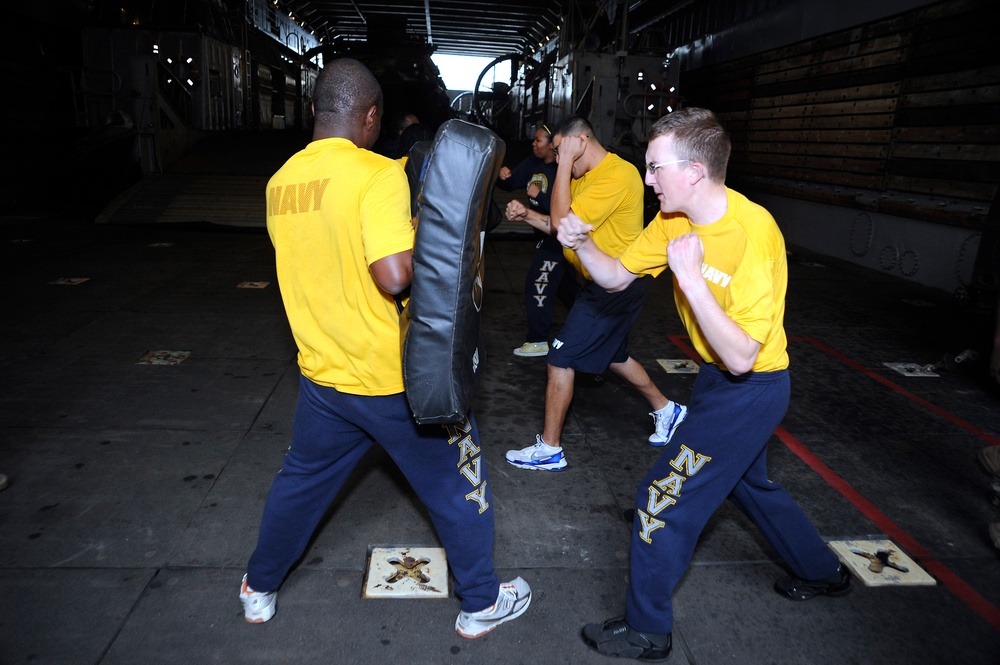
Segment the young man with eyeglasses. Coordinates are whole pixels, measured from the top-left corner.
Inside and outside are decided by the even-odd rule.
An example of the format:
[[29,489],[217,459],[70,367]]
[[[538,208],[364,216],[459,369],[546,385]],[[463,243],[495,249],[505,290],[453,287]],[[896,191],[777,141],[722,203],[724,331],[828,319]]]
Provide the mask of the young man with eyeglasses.
[[[654,384],[644,369],[629,353],[628,334],[640,314],[649,280],[635,280],[627,288],[609,291],[594,283],[572,250],[563,253],[586,281],[548,353],[544,427],[532,446],[506,452],[506,460],[512,465],[527,469],[561,471],[567,467],[561,435],[574,390],[575,372],[601,374],[609,369],[626,381],[648,401],[653,410],[655,432],[648,439],[653,446],[665,446],[686,414],[686,408],[667,399]],[[593,129],[586,119],[573,115],[561,123],[552,137],[558,164],[550,202],[551,225],[558,232],[560,221],[572,212],[591,226],[594,243],[610,256],[618,256],[642,231],[643,183],[634,166],[606,150],[595,137]]]
[[675,304],[694,345],[704,361],[693,388],[687,418],[674,439],[679,444],[666,449],[638,486],[632,532],[629,585],[624,616],[585,626],[582,636],[587,646],[605,655],[651,661],[665,660],[671,651],[672,592],[688,567],[699,535],[714,512],[727,497],[756,524],[795,575],[776,581],[775,591],[795,601],[822,595],[839,596],[851,592],[852,577],[790,496],[767,476],[766,444],[785,414],[789,398],[788,358],[783,322],[788,271],[783,237],[769,212],[724,185],[731,143],[714,113],[690,107],[661,118],[652,127],[647,150],[646,184],[652,186],[660,203],[660,212],[628,248],[616,258],[601,250],[587,221],[571,214],[560,226],[558,240],[575,252],[596,283],[608,289],[625,289],[644,275],[656,276],[669,266],[673,275]]

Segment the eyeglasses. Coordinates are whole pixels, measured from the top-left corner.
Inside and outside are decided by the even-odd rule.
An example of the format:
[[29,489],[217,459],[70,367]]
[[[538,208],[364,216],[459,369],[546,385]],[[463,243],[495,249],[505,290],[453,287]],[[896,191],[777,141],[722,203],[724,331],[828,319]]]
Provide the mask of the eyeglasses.
[[676,160],[658,163],[647,163],[646,168],[647,172],[655,174],[656,170],[660,168],[669,165],[680,163],[692,162],[694,160],[686,159],[682,159],[680,160]]

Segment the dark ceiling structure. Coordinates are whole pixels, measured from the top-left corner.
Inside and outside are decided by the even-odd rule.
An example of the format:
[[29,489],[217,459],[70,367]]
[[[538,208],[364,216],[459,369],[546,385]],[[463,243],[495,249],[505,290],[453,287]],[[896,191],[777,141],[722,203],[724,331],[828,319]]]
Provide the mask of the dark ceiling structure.
[[641,32],[656,30],[680,14],[699,9],[705,10],[718,20],[724,16],[732,22],[741,11],[730,6],[741,4],[732,0],[542,0],[272,0],[279,10],[287,12],[311,30],[327,44],[342,44],[349,47],[358,43],[377,41],[386,31],[434,46],[436,52],[462,55],[499,56],[518,53],[530,54],[558,36],[560,28],[572,30],[574,43],[595,32],[603,33],[612,39],[633,39]]
[[282,10],[292,13],[327,43],[354,44],[371,40],[370,30],[382,31],[388,29],[404,33],[407,37],[432,44],[437,52],[466,55],[497,56],[513,53],[530,52],[531,46],[545,43],[556,34],[561,21],[562,6],[559,1],[519,0],[382,0],[375,2],[360,0],[277,0],[276,4]]

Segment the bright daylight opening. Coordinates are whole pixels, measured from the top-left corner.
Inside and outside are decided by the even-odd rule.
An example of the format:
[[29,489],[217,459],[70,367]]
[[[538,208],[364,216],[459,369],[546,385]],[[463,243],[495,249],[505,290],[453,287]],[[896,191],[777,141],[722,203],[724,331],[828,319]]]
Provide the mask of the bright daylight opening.
[[[441,77],[447,89],[455,91],[465,91],[473,89],[479,76],[494,58],[490,57],[470,56],[443,54],[432,54],[431,58],[440,71]],[[510,61],[505,61],[488,73],[481,83],[482,89],[490,89],[495,81],[511,85]]]

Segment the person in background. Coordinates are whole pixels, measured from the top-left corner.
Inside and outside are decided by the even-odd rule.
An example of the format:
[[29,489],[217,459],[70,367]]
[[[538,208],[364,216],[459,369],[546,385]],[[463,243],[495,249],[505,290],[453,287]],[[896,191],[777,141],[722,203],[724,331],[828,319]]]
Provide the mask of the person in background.
[[[640,315],[649,280],[636,279],[625,288],[610,292],[594,282],[573,251],[569,249],[563,254],[586,280],[548,354],[544,424],[533,445],[505,453],[507,462],[520,468],[560,472],[568,466],[561,443],[561,436],[574,391],[575,372],[601,374],[609,369],[631,385],[652,407],[655,431],[647,440],[654,446],[665,446],[686,415],[686,408],[667,399],[629,352],[628,334]],[[557,231],[562,220],[572,213],[587,221],[593,229],[593,243],[613,256],[624,250],[642,230],[643,184],[635,167],[602,147],[588,121],[580,116],[571,116],[555,131],[553,140],[558,166],[552,193],[550,223]]]
[[415,114],[398,112],[392,115],[386,124],[388,125],[387,136],[377,143],[373,149],[380,153],[385,155],[392,159],[398,159],[406,154],[406,150],[402,149],[402,143],[401,138],[405,130],[410,126],[421,123],[419,119]]
[[544,123],[536,129],[532,143],[532,156],[525,159],[512,170],[505,166],[500,170],[498,186],[505,191],[523,191],[527,194],[528,206],[516,198],[507,204],[505,212],[508,219],[526,222],[534,228],[538,240],[534,257],[525,279],[525,304],[528,323],[526,341],[513,351],[514,355],[525,357],[538,357],[547,355],[550,330],[552,324],[556,296],[567,309],[571,308],[580,287],[575,270],[563,254],[563,249],[552,233],[550,222],[550,207],[551,189],[557,171],[556,156],[552,149],[552,133]]
[[434,138],[434,132],[428,127],[420,123],[415,123],[406,127],[400,135],[398,148],[400,152],[400,156],[396,160],[405,169],[409,157],[410,151],[414,144],[421,141],[432,141]]
[[399,139],[402,156],[396,159],[404,170],[410,190],[410,199],[411,221],[415,228],[417,224],[418,200],[420,185],[420,176],[423,165],[422,163],[410,163],[411,150],[415,144],[422,141],[431,142],[434,137],[433,130],[418,122],[410,125],[404,129]]

